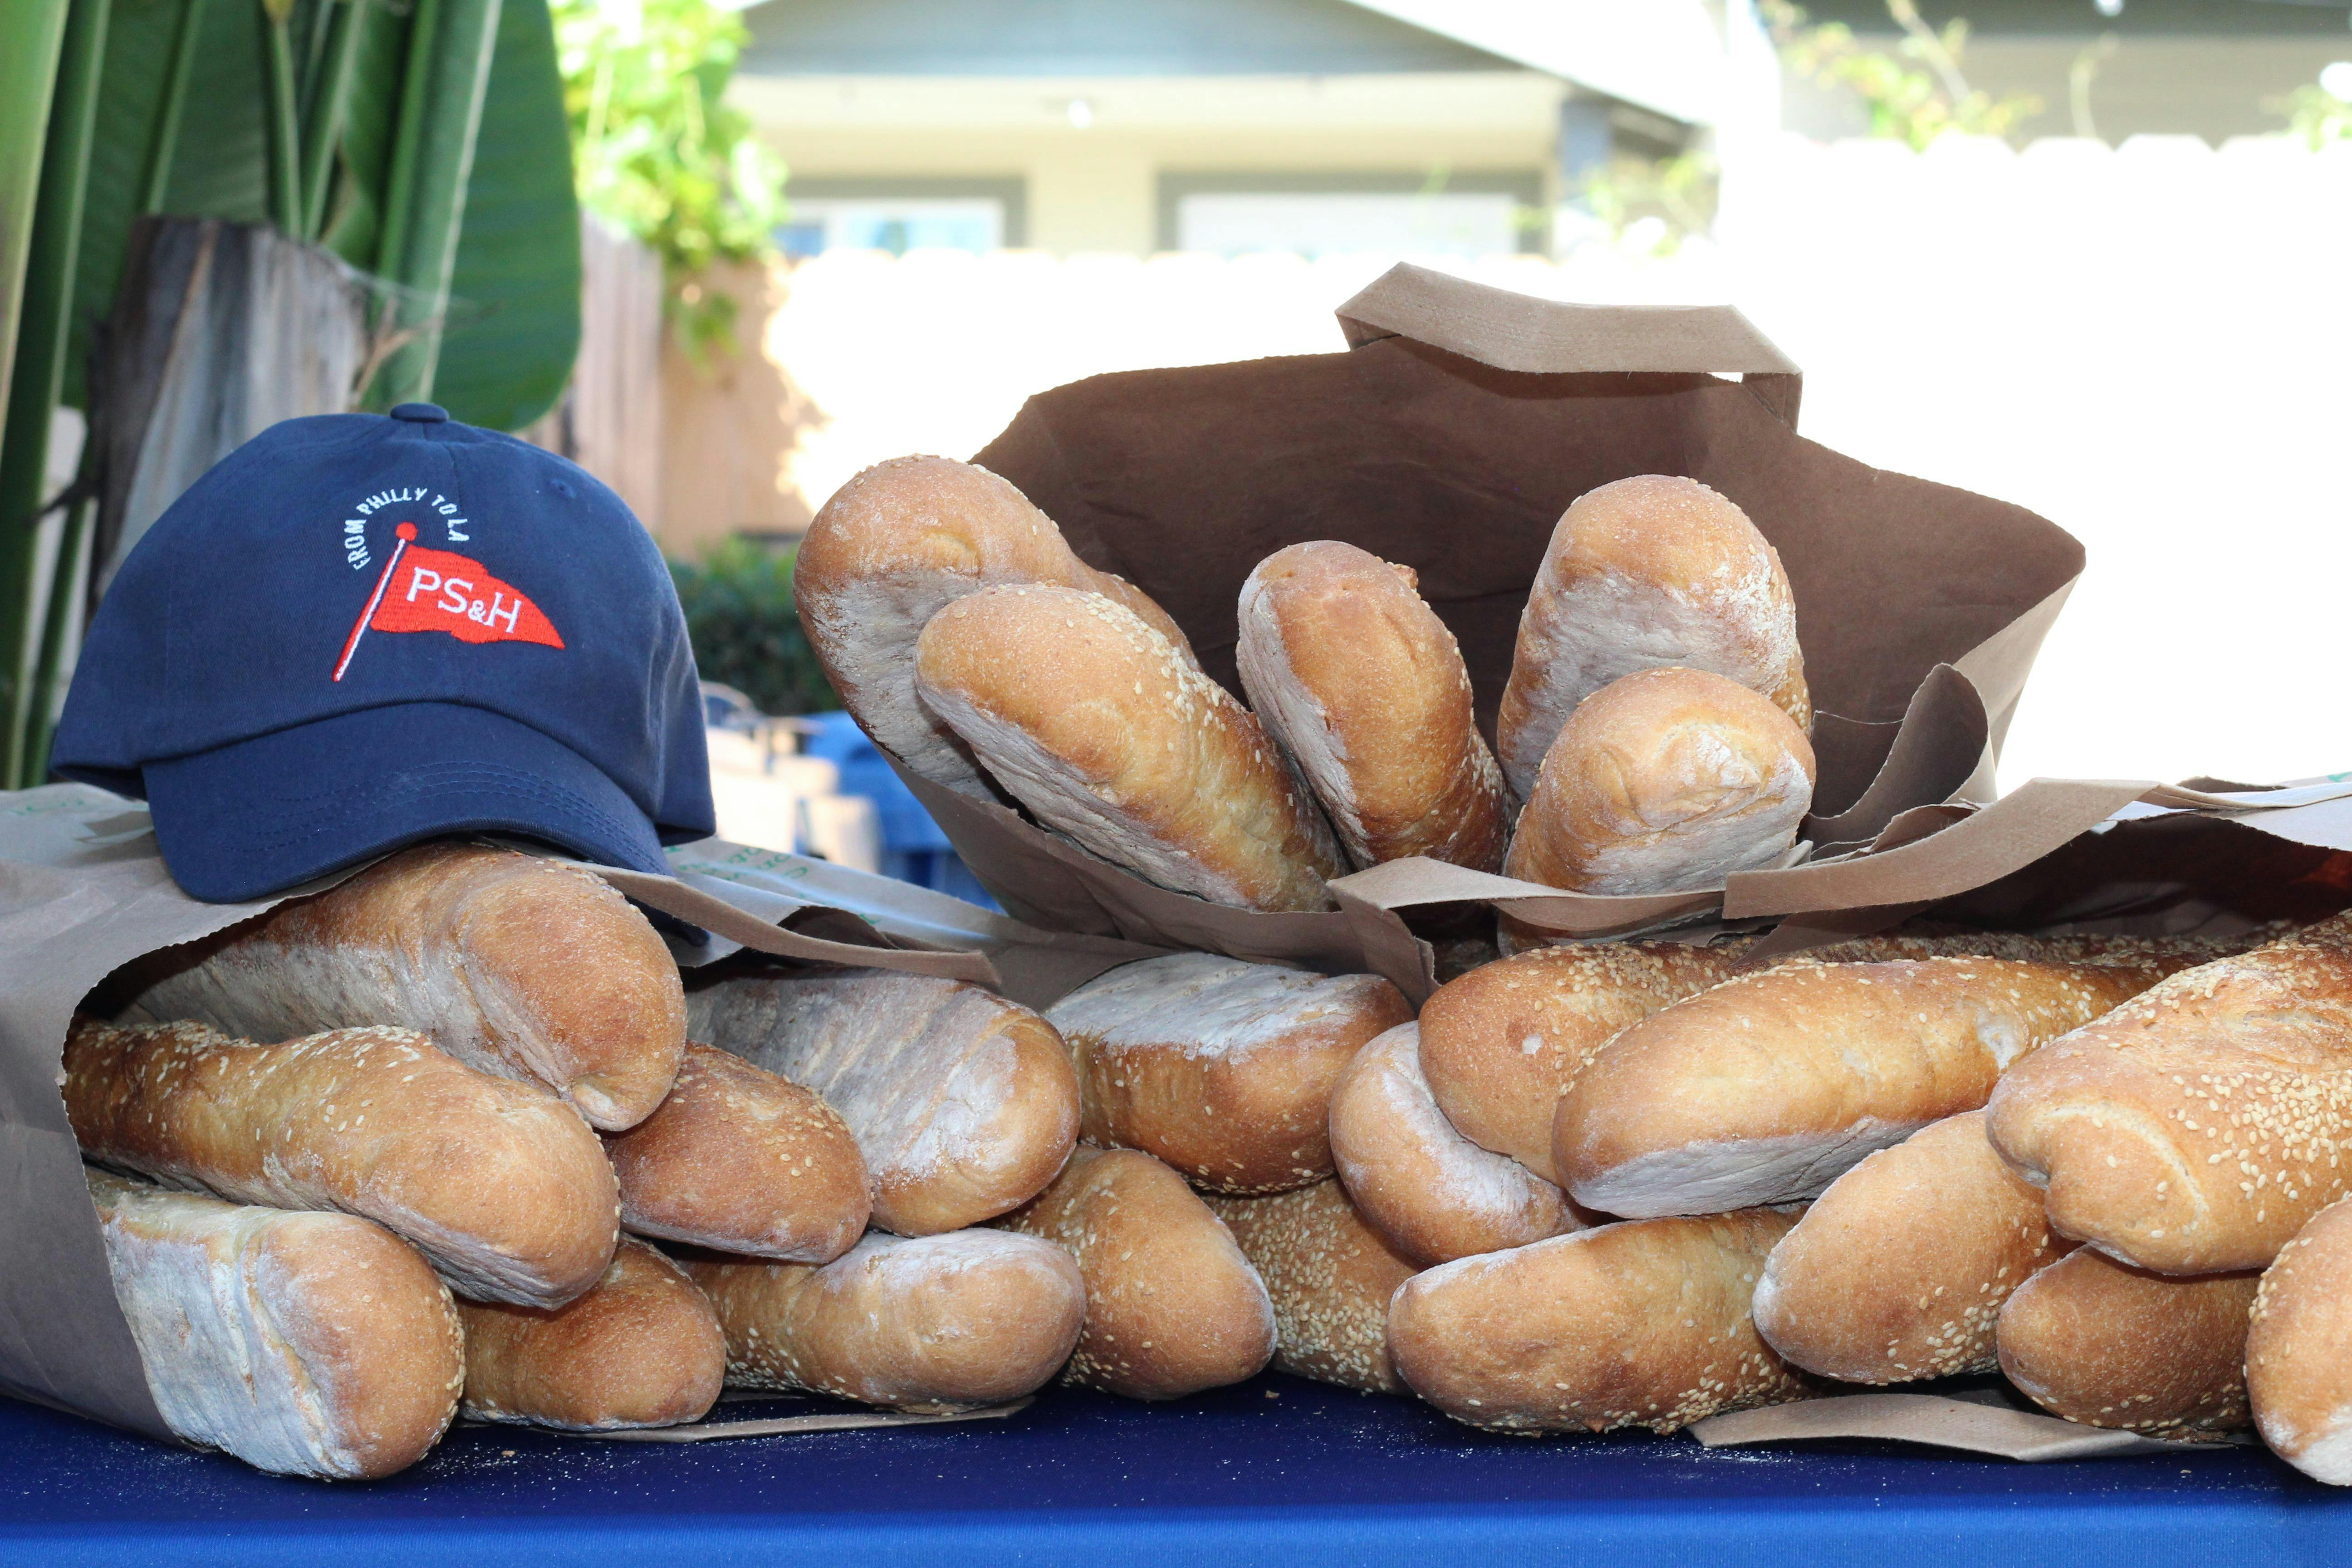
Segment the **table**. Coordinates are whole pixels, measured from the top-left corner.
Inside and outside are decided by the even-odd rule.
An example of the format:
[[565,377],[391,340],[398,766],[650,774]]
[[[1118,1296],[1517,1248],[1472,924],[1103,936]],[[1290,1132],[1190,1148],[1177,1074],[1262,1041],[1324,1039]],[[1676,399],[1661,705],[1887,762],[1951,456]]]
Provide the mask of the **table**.
[[1636,1434],[1540,1441],[1479,1435],[1416,1405],[1270,1374],[1228,1390],[1155,1407],[1059,1389],[1009,1420],[661,1446],[604,1443],[502,1427],[461,1428],[416,1468],[383,1483],[333,1485],[267,1478],[225,1458],[167,1449],[48,1410],[0,1400],[0,1568],[20,1563],[336,1568],[345,1564],[595,1564],[595,1568],[818,1564],[825,1568],[971,1568],[998,1562],[1098,1568],[1554,1563],[1751,1565],[2061,1568],[2234,1563],[2284,1568],[2352,1563],[2352,1494],[2317,1487],[2258,1448],[2025,1467],[1877,1444],[1706,1452],[1688,1439]]

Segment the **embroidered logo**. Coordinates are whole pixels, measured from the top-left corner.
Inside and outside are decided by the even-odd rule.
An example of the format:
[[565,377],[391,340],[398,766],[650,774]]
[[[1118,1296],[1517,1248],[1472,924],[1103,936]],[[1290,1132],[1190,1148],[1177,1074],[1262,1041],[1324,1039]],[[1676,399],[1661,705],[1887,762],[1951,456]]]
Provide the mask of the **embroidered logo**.
[[549,619],[527,596],[466,555],[415,545],[418,531],[411,521],[397,524],[394,550],[344,646],[331,679],[342,679],[365,633],[445,632],[468,643],[523,641],[562,649],[565,644]]

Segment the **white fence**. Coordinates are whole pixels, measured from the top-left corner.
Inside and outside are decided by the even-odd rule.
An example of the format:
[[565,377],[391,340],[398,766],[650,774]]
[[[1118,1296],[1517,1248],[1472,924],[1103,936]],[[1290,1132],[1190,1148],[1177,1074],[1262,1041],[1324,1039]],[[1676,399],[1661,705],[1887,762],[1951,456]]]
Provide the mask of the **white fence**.
[[[2091,569],[2043,655],[2009,745],[2004,785],[2036,775],[2176,777],[2203,772],[2265,781],[2352,768],[2352,144],[2316,155],[2287,142],[2137,139],[2120,148],[2052,140],[2025,150],[1948,139],[1922,156],[1886,142],[1784,146],[1730,170],[1717,237],[1662,259],[1588,247],[1562,264],[1508,258],[1454,268],[1507,287],[1570,300],[1736,302],[1806,367],[1805,433],[1865,460],[2016,500],[2066,526],[2090,547]],[[1002,428],[1029,393],[1102,371],[1334,350],[1340,342],[1330,311],[1391,258],[1247,258],[831,254],[796,269],[766,350],[818,408],[784,476],[814,506],[866,463],[909,450],[969,455]]]

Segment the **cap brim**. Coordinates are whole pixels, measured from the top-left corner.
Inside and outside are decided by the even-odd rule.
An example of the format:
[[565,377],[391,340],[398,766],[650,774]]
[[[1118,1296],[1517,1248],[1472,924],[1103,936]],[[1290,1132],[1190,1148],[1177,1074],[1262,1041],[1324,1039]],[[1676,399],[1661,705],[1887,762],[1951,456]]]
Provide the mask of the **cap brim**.
[[207,902],[235,902],[264,898],[425,838],[464,833],[504,833],[535,839],[596,862],[664,874],[668,870],[654,825],[614,780],[577,752],[532,728],[486,710],[451,703],[411,703],[350,712],[197,754],[148,763],[142,772],[159,846],[167,867],[185,892]]

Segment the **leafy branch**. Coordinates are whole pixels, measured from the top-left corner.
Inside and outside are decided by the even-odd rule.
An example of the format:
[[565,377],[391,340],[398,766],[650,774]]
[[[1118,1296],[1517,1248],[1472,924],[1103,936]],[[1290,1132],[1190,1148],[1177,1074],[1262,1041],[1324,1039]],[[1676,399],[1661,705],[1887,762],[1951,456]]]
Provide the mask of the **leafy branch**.
[[1886,0],[1887,10],[1902,33],[1893,53],[1864,48],[1850,27],[1839,22],[1808,26],[1806,13],[1790,0],[1761,0],[1759,7],[1785,61],[1795,72],[1817,82],[1851,90],[1868,109],[1871,136],[1902,140],[1917,151],[1948,132],[2008,138],[2043,107],[2039,98],[2013,93],[1997,99],[1968,83],[1963,68],[1969,27],[1957,16],[1938,31],[1920,17],[1915,0]]

